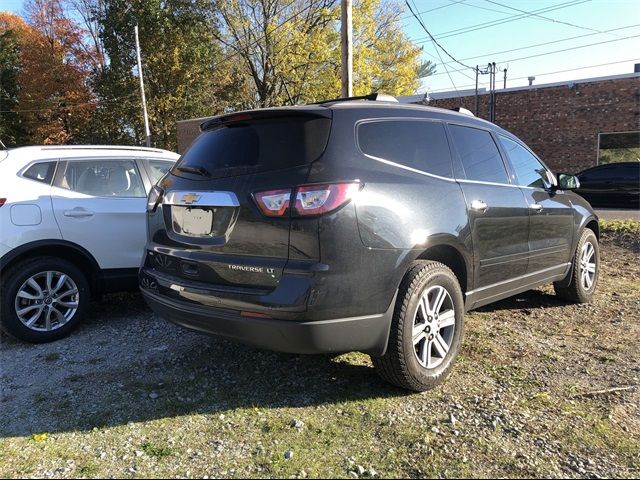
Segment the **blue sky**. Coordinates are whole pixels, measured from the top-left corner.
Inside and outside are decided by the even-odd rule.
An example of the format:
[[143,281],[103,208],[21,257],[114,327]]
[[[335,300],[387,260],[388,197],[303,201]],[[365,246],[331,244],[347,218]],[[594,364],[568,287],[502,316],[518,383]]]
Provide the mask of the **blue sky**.
[[[640,63],[640,0],[518,0],[466,0],[413,0],[427,28],[440,44],[455,58],[472,67],[495,61],[499,70],[507,67],[507,87],[528,85],[527,76],[535,76],[537,84],[633,72],[633,63]],[[403,21],[405,31],[413,39],[422,43],[424,57],[438,63],[438,73],[423,83],[431,91],[472,88],[475,81],[474,71],[454,63],[440,50],[440,54],[451,74],[449,78],[432,42],[424,39],[427,35],[417,21],[407,12]],[[468,31],[470,27],[480,26],[489,22],[500,24]],[[536,15],[526,15],[508,7],[528,12],[539,11]],[[502,89],[502,72],[498,73],[497,87]],[[481,86],[488,86],[488,76],[481,76]],[[611,64],[598,67],[582,68],[601,64]],[[549,74],[566,70],[572,71]],[[530,46],[545,43],[537,47]]]
[[[454,57],[469,66],[482,65],[495,61],[500,70],[507,67],[507,87],[528,85],[527,76],[535,76],[537,84],[619,74],[632,72],[634,63],[640,63],[640,1],[634,0],[409,0],[421,14],[422,21],[439,43]],[[448,90],[473,88],[475,78],[472,70],[455,63],[441,50],[442,62],[438,56],[438,51],[416,19],[407,10],[401,20],[406,33],[423,47],[423,57],[437,63],[437,74],[423,82],[422,90],[434,92]],[[0,9],[21,13],[23,0],[0,0]],[[488,76],[480,76],[480,86],[488,86]],[[502,88],[502,72],[498,73],[497,87]],[[534,15],[514,11],[538,12]]]

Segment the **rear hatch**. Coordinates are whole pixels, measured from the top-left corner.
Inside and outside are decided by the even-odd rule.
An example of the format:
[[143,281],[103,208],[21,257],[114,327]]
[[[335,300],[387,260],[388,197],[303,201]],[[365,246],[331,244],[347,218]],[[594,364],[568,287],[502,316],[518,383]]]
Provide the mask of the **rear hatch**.
[[[270,194],[293,189],[306,181],[311,163],[322,155],[327,143],[331,126],[331,111],[322,107],[308,107],[276,110],[262,110],[216,118],[203,124],[203,131],[159,185],[164,191],[160,209],[162,215],[149,215],[150,239],[155,250],[147,261],[155,269],[190,280],[194,283],[203,282],[203,287],[261,289],[268,292],[278,285],[289,254],[290,216],[277,211],[278,196]],[[264,196],[276,206],[274,212],[261,210],[258,198]]]

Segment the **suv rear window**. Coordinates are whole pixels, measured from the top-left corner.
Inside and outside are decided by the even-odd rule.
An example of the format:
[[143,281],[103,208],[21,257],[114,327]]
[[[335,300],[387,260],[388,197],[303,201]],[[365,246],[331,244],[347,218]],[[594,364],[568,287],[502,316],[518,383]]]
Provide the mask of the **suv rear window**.
[[184,154],[172,170],[173,175],[184,176],[185,172],[178,170],[183,166],[203,168],[213,177],[217,177],[268,170],[275,170],[308,164],[317,159],[325,149],[328,140],[331,123],[331,119],[309,115],[295,115],[297,116],[246,120],[226,124],[213,129],[204,131]]
[[414,120],[378,120],[359,124],[357,132],[359,146],[362,152],[368,155],[393,162],[410,168],[444,177],[452,177],[452,165],[449,147],[443,123],[438,122]]

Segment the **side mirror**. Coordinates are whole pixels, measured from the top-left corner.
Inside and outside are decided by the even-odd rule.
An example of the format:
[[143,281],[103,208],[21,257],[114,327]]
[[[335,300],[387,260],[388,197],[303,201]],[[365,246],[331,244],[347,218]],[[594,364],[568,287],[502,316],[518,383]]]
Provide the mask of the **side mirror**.
[[557,174],[558,182],[558,188],[562,190],[574,190],[580,188],[580,183],[577,177],[573,175],[562,173]]

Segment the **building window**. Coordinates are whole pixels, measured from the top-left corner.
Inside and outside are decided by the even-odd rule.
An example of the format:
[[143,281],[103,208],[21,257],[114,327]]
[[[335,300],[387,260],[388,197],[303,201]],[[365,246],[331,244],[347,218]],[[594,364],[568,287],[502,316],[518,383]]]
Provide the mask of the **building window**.
[[640,161],[640,131],[632,132],[599,133],[598,158],[598,164],[604,164],[620,162]]

